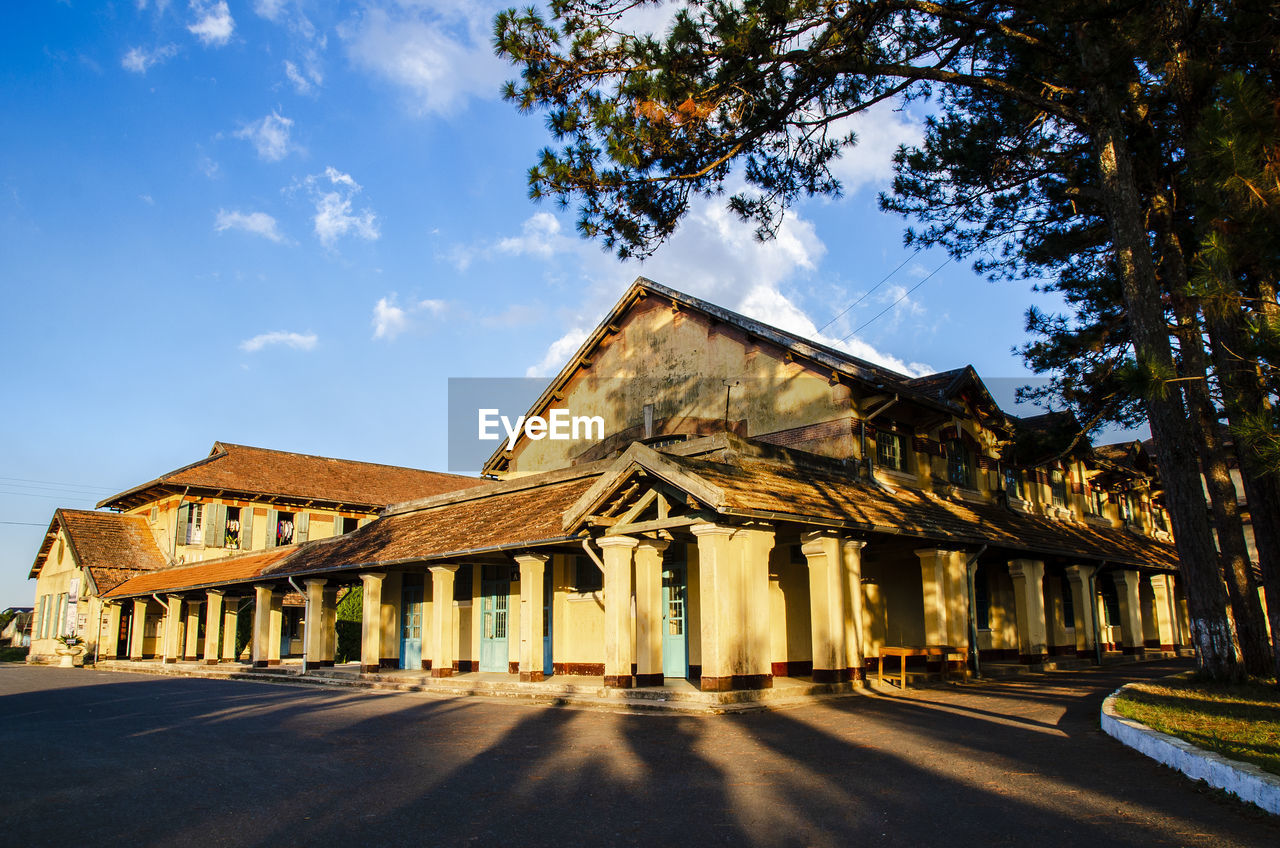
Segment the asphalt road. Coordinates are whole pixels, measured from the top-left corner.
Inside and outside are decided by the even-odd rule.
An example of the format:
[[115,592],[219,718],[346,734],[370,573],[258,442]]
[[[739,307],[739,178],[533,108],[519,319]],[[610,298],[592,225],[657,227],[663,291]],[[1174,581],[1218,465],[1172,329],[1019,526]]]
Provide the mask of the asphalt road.
[[1097,714],[1102,697],[1125,681],[1165,675],[1186,665],[1167,663],[1029,677],[1010,682],[845,698],[788,710],[714,717],[628,715],[473,699],[441,700],[417,694],[376,694],[237,682],[0,665],[0,746],[8,784],[0,794],[2,838],[9,845],[628,845],[1086,845],[1280,845],[1280,822],[1149,761],[1099,732]]

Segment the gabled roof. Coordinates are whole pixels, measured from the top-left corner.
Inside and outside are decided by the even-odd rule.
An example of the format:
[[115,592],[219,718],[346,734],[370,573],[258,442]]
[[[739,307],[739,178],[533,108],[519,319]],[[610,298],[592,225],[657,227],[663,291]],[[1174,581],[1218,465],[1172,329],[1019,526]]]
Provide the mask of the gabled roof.
[[[953,404],[913,385],[907,376],[790,332],[764,323],[642,277],[637,277],[622,297],[578,349],[530,408],[528,415],[541,414],[602,341],[617,331],[620,319],[638,301],[651,296],[667,301],[677,308],[699,312],[716,322],[735,327],[751,336],[767,341],[792,354],[794,358],[836,376],[865,383],[877,389],[896,393],[928,407],[949,413],[957,411]],[[501,445],[484,464],[484,473],[494,473],[507,450]]]
[[748,442],[748,450],[731,449],[714,454],[715,459],[658,452],[639,444],[633,445],[604,476],[567,511],[563,529],[569,533],[583,525],[591,511],[640,472],[685,492],[723,516],[794,522],[976,546],[985,544],[1014,551],[1175,569],[1177,556],[1171,546],[1124,531],[1084,524],[1071,524],[1011,510],[1001,506],[940,498],[911,488],[891,489],[861,479],[836,463],[814,455],[803,455],[803,462],[772,460],[768,447]]
[[294,544],[261,552],[254,552],[168,568],[134,576],[105,593],[106,597],[115,599],[150,595],[154,593],[210,588],[249,581],[298,550]]
[[270,497],[304,503],[310,501],[374,510],[392,503],[486,484],[483,479],[417,469],[287,452],[220,442],[216,442],[207,457],[104,500],[97,506],[123,510],[137,506],[164,493],[188,489],[224,492],[255,497]]
[[166,568],[170,563],[157,546],[147,521],[143,516],[58,508],[55,512],[28,577],[37,577],[60,530],[64,532],[77,565],[88,569],[99,593],[104,593],[134,574]]
[[561,531],[562,513],[583,494],[601,472],[600,463],[591,466],[519,478],[456,497],[441,496],[384,516],[347,535],[305,544],[298,553],[269,571],[274,576],[321,573],[411,562],[445,561],[501,551],[523,549],[572,542],[576,536]]

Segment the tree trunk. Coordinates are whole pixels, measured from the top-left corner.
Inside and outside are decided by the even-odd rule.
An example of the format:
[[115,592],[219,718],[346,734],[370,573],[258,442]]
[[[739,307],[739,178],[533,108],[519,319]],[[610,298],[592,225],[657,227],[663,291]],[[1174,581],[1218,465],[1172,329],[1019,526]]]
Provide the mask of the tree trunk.
[[[1240,464],[1242,481],[1249,508],[1266,599],[1267,617],[1270,622],[1274,673],[1280,683],[1280,479],[1265,468],[1256,455],[1236,441],[1236,451]],[[1256,369],[1231,352],[1244,349],[1243,314],[1218,314],[1211,310],[1205,313],[1212,351],[1229,423],[1237,428],[1248,413],[1268,408],[1270,404]]]
[[[1269,677],[1272,667],[1272,649],[1267,637],[1266,620],[1253,576],[1236,488],[1231,478],[1219,431],[1218,416],[1210,400],[1207,388],[1207,367],[1200,326],[1193,307],[1182,298],[1174,297],[1174,303],[1180,329],[1179,336],[1183,375],[1191,378],[1184,383],[1190,411],[1189,421],[1200,446],[1201,466],[1210,501],[1221,563],[1240,649],[1247,673]],[[1180,265],[1180,252],[1175,259],[1176,239],[1170,239],[1175,248],[1164,256],[1168,265]],[[1185,283],[1170,279],[1170,288],[1175,291],[1185,289]]]
[[[1219,681],[1239,680],[1244,674],[1236,653],[1234,628],[1226,609],[1226,593],[1221,578],[1196,460],[1198,450],[1176,384],[1165,383],[1151,390],[1145,402],[1172,522],[1190,616],[1192,633],[1202,672]],[[1100,187],[1115,251],[1115,260],[1137,360],[1162,380],[1175,374],[1172,351],[1143,215],[1118,104],[1109,87],[1107,57],[1086,27],[1081,27],[1080,44],[1086,67],[1096,81],[1089,99],[1090,134],[1101,179]]]

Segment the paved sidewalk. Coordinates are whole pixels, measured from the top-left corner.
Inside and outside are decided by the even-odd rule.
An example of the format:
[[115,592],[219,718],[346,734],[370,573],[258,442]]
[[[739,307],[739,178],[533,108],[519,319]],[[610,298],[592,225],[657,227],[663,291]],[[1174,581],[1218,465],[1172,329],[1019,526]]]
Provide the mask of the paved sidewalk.
[[1100,733],[1097,716],[1102,697],[1128,680],[1152,678],[1187,667],[1184,661],[1032,676],[994,683],[855,696],[784,710],[721,716],[628,715],[469,699],[308,689],[240,682],[0,665],[0,743],[14,780],[0,802],[6,837],[15,844],[253,845],[382,844],[447,845],[855,845],[869,842],[911,845],[1280,845],[1280,822],[1187,781]]

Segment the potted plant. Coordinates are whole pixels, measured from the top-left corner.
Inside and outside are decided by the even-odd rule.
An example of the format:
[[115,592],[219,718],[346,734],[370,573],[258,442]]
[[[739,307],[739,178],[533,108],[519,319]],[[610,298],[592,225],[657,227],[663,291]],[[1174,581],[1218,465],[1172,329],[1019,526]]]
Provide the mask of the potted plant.
[[75,661],[87,651],[84,640],[75,635],[62,635],[55,640],[60,644],[55,648],[55,652],[61,659],[59,665],[65,668],[71,668],[75,666]]

